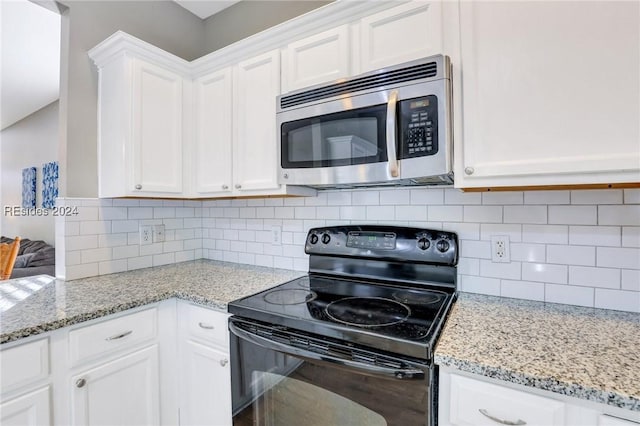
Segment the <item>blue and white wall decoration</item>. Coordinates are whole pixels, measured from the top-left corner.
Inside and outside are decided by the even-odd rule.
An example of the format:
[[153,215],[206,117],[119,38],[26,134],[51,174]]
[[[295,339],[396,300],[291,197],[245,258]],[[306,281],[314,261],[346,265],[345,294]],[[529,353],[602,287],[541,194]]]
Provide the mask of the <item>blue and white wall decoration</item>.
[[30,167],[22,170],[22,208],[36,208],[36,167]]
[[52,162],[43,164],[42,172],[43,176],[42,189],[42,208],[51,208],[55,207],[55,201],[58,196],[58,183],[59,171],[58,162]]

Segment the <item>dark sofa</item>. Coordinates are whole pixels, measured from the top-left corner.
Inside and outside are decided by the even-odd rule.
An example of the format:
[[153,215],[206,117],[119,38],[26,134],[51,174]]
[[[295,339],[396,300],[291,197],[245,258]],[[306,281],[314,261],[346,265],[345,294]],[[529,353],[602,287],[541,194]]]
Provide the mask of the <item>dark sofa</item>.
[[[20,246],[17,258],[10,278],[18,278],[35,275],[44,274],[55,276],[55,248],[44,242],[39,240],[34,241],[27,239],[20,240]],[[13,238],[9,238],[2,236],[0,239],[0,243],[9,243],[13,242]]]

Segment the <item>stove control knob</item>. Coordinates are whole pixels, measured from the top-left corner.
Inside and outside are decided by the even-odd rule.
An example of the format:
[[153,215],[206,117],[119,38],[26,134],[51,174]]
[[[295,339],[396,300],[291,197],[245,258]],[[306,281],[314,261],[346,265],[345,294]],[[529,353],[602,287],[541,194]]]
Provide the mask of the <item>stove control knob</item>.
[[315,234],[313,234],[311,235],[309,240],[311,244],[316,244],[318,241],[318,236]]
[[421,250],[425,250],[429,248],[430,246],[430,241],[425,237],[421,237],[421,238],[417,240],[417,245]]
[[448,242],[444,240],[439,240],[436,245],[436,246],[438,250],[439,251],[443,253],[447,251],[449,251],[448,250],[450,246]]
[[330,234],[326,233],[322,235],[321,239],[323,244],[328,244],[331,240]]

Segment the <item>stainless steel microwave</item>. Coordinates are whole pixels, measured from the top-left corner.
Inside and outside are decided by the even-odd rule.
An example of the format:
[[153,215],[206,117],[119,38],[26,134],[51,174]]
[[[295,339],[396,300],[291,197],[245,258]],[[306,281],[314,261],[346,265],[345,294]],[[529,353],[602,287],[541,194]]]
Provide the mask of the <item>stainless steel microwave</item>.
[[451,67],[448,56],[438,55],[359,75],[355,77],[288,93],[277,97],[277,125],[280,132],[279,154],[280,162],[278,181],[282,184],[304,185],[319,188],[338,188],[386,185],[428,185],[453,183],[452,107]]

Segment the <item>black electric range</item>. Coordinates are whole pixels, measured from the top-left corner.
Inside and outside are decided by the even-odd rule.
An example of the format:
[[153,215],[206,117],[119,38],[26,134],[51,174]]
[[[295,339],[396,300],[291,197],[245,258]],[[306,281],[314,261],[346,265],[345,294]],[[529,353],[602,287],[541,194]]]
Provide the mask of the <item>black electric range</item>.
[[276,287],[230,303],[229,312],[239,317],[311,333],[329,338],[416,358],[429,359],[444,319],[456,295],[456,266],[458,258],[458,241],[455,233],[427,229],[367,225],[318,228],[309,231],[305,248],[310,257],[309,274]]

